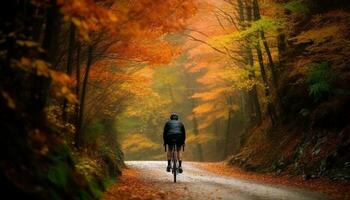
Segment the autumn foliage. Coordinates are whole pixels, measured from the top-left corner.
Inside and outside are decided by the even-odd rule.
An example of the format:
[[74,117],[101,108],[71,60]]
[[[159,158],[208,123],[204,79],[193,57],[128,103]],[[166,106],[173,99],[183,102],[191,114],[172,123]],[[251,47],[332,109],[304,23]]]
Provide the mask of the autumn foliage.
[[[349,4],[344,0],[327,1],[305,0],[204,0],[22,0],[2,3],[0,23],[0,138],[1,169],[0,180],[6,194],[15,194],[14,199],[26,199],[30,196],[34,199],[68,199],[78,197],[85,199],[95,199],[101,197],[102,193],[121,173],[124,166],[124,156],[129,159],[164,159],[161,132],[170,112],[178,112],[188,131],[186,160],[206,161],[220,161],[229,158],[229,162],[248,170],[292,173],[309,178],[327,177],[334,179],[347,179],[349,164],[349,78]],[[126,193],[117,189],[118,194]],[[163,198],[161,193],[156,197]]]
[[[181,31],[186,26],[186,20],[196,12],[196,4],[191,1],[152,1],[148,0],[138,1],[50,0],[46,1],[13,1],[5,8],[13,14],[8,15],[2,12],[1,23],[1,63],[0,75],[1,79],[0,89],[1,93],[1,127],[4,132],[1,139],[2,156],[1,163],[2,172],[1,183],[10,186],[6,190],[9,194],[16,193],[18,198],[24,198],[29,195],[35,198],[50,199],[54,197],[59,199],[70,198],[94,199],[99,197],[109,181],[120,175],[123,164],[123,156],[116,137],[114,120],[133,100],[151,95],[157,96],[150,87],[151,77],[139,72],[145,69],[152,69],[161,64],[166,64],[179,54],[180,49],[165,39],[166,34]],[[23,174],[31,174],[22,181],[15,177],[23,177]],[[20,158],[17,162],[12,162],[12,157]],[[33,187],[26,187],[32,183]]]

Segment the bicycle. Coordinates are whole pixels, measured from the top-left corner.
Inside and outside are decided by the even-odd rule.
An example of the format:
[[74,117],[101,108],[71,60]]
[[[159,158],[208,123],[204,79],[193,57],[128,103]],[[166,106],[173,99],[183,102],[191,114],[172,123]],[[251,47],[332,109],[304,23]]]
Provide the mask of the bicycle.
[[[176,140],[172,140],[172,142],[169,146],[169,147],[172,151],[171,162],[172,163],[171,165],[172,167],[171,166],[173,177],[174,183],[176,183],[176,177],[178,173],[178,166],[177,149]],[[165,147],[165,152],[166,150],[166,145]],[[183,145],[183,149],[184,151],[184,147]]]

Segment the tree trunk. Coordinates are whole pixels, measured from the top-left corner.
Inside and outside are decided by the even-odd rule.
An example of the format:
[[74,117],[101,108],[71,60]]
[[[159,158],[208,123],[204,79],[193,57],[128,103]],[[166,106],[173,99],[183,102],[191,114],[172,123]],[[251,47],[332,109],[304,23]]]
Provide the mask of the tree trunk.
[[278,32],[278,41],[277,39],[278,45],[278,52],[279,58],[279,62],[280,64],[283,56],[284,56],[286,49],[286,37],[284,32],[283,34],[283,30],[278,30],[279,34]]
[[[257,86],[254,84],[252,88],[248,93],[249,93],[251,107],[253,108],[250,118],[252,122],[253,125],[257,125],[261,124],[262,119],[262,115],[260,106],[258,93],[257,90]],[[249,67],[249,79],[253,81],[256,77],[255,78],[254,66],[254,62],[253,53],[251,48],[249,44],[251,42],[248,38],[244,41],[246,42],[246,46],[245,48],[247,64]],[[246,23],[249,27],[252,20],[252,9],[251,4],[246,2]],[[240,16],[240,20],[245,20],[244,13],[245,12],[241,11]],[[244,25],[243,29],[247,29]]]
[[[276,67],[273,60],[268,43],[267,42],[264,31],[260,29],[259,34],[263,42],[263,45],[268,58],[269,65],[268,65],[270,68],[272,80],[273,85],[276,90],[277,86],[277,80]],[[258,0],[253,0],[253,11],[254,21],[260,20],[261,19],[259,3]]]
[[[197,136],[201,133],[199,133],[198,125],[198,121],[196,116],[193,110],[195,108],[196,104],[194,99],[192,98],[191,97],[190,102],[192,112],[191,115],[192,113],[193,131],[195,136]],[[197,141],[195,147],[198,158],[199,161],[203,161],[203,156],[202,145],[198,142]],[[185,71],[184,73],[184,81],[187,93],[187,96],[190,97],[192,96],[190,92],[189,93],[189,88],[190,82],[189,84],[187,77],[188,75]]]
[[[252,107],[254,112],[251,113],[251,117],[250,117],[252,120],[254,125],[258,125],[261,124],[262,118],[261,108],[260,106],[258,93],[256,84],[254,84],[252,88],[249,92],[249,95],[251,99]],[[254,63],[252,50],[247,44],[247,49],[246,47],[247,53],[247,59],[248,65],[250,69],[249,74],[249,79],[252,80],[256,78],[255,76],[254,69]]]
[[[45,33],[42,47],[46,50],[46,54],[42,56],[46,61],[54,65],[55,61],[56,63],[58,45],[58,41],[60,29],[61,15],[60,17],[59,9],[56,5],[56,0],[50,0],[50,6],[47,11],[46,26]],[[49,94],[50,81],[49,78],[36,76],[34,79],[32,94],[31,104],[30,108],[33,112],[38,118],[40,122],[44,117],[42,112],[46,105],[47,98]]]
[[[259,42],[258,43],[256,47],[257,54],[262,77],[264,84],[265,95],[268,101],[268,111],[271,121],[272,125],[275,125],[277,120],[277,116],[275,106],[273,105],[270,90],[269,88],[267,74],[265,70],[261,48]],[[258,34],[258,39],[260,35],[263,42],[264,47],[267,54],[272,77],[272,82],[276,92],[277,94],[277,82],[276,71],[269,47],[265,37],[264,31],[260,30]],[[258,0],[253,0],[253,11],[254,21],[256,21],[261,19],[260,10]],[[277,95],[279,98],[278,94]]]
[[272,102],[271,101],[271,97],[269,88],[268,83],[267,75],[265,69],[265,67],[263,61],[263,57],[260,45],[258,44],[256,47],[258,58],[261,74],[263,81],[265,93],[268,103],[268,111],[271,121],[272,125],[275,125],[277,120],[277,117],[275,108]]
[[87,90],[87,86],[89,77],[89,74],[92,62],[93,56],[93,47],[90,45],[88,48],[88,53],[86,69],[85,76],[83,81],[81,97],[80,102],[80,106],[78,119],[77,130],[75,141],[76,146],[79,148],[83,146],[83,139],[82,135],[83,131],[82,130],[84,126],[83,125],[85,102],[85,98]]
[[[224,159],[227,158],[227,157],[229,153],[229,145],[231,129],[232,115],[232,111],[230,107],[228,110],[228,116],[226,132],[225,137],[224,155]],[[228,100],[229,107],[230,106],[232,105],[232,97],[229,97]]]
[[58,42],[61,25],[61,18],[62,18],[59,12],[59,9],[56,4],[56,0],[51,0],[50,3],[51,4],[48,9],[47,12],[47,21],[46,25],[44,38],[42,47],[47,51],[47,60],[55,67],[57,64],[58,46]]
[[[193,127],[194,135],[197,136],[199,135],[198,124],[196,116],[194,112],[192,112],[193,122]],[[201,144],[198,142],[197,141],[196,145],[198,156],[199,161],[203,161],[203,153]],[[192,104],[193,109],[194,107],[194,102]],[[193,101],[195,100],[191,100]]]
[[[69,76],[73,75],[72,74],[73,55],[74,51],[75,41],[75,28],[73,24],[73,23],[70,24],[69,33],[69,42],[67,58],[67,71],[66,71]],[[66,99],[64,99],[62,109],[62,118],[65,123],[67,120],[67,114],[68,116],[67,109],[67,103],[68,103]]]
[[[78,43],[77,48],[76,65],[76,87],[75,92],[78,102],[79,102],[81,98],[80,97],[80,57],[81,47],[80,43]],[[80,107],[79,103],[76,103],[75,108],[75,126],[78,127],[79,119],[79,113]]]
[[217,138],[218,138],[215,142],[215,150],[218,160],[219,161],[221,157],[221,155],[219,155],[223,152],[222,150],[221,141],[218,139],[221,138],[220,127],[220,120],[216,120],[214,124],[214,132]]

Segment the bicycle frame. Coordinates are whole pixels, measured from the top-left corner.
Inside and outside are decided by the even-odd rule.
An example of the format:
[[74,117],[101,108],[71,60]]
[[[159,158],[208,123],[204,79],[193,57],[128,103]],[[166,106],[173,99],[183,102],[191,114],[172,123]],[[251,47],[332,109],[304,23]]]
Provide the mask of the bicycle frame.
[[178,170],[177,163],[178,158],[177,157],[177,148],[176,141],[172,143],[172,149],[171,147],[172,151],[172,172],[174,179],[174,183],[176,183],[176,178]]

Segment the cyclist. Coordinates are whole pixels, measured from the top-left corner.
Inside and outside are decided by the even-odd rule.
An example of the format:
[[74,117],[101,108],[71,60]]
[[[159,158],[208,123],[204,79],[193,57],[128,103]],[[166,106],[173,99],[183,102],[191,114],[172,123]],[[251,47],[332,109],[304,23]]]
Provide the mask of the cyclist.
[[176,113],[172,113],[170,117],[170,120],[165,124],[164,129],[163,135],[164,147],[168,146],[167,157],[168,164],[166,169],[168,173],[169,171],[170,173],[171,166],[172,140],[176,140],[177,151],[177,155],[179,162],[179,173],[182,173],[182,164],[181,151],[181,147],[184,147],[186,138],[185,128],[183,124],[179,119],[179,117]]

